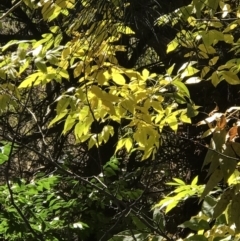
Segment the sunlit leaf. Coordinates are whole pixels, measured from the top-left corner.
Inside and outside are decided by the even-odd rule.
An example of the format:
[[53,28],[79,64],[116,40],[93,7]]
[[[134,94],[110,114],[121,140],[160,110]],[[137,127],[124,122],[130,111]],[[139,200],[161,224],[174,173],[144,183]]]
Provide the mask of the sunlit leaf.
[[116,84],[120,85],[124,85],[125,83],[125,78],[120,74],[116,74],[118,73],[112,75],[112,77],[113,80]]

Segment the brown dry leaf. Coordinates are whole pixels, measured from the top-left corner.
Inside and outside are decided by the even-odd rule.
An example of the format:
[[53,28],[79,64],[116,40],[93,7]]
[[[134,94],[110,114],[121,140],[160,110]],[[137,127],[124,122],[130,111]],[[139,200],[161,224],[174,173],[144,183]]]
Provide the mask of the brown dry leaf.
[[220,120],[217,121],[217,127],[221,130],[223,130],[225,128],[227,121],[225,116],[223,114],[220,119]]
[[229,141],[231,141],[235,138],[238,133],[238,126],[234,126],[231,128],[230,129],[228,133],[229,137]]

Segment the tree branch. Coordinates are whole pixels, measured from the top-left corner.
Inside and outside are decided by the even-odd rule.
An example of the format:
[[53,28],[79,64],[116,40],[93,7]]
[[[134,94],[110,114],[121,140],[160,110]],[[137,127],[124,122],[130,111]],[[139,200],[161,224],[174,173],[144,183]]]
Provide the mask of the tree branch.
[[21,0],[14,5],[5,13],[0,17],[0,21],[1,20],[6,17],[16,9],[16,8],[20,6],[20,4],[24,1],[22,0]]

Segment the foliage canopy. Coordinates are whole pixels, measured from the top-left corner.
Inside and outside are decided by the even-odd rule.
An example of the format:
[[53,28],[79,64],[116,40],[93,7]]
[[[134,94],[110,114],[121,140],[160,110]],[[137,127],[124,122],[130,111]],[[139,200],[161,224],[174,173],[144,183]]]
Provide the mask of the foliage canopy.
[[[240,240],[240,222],[239,159],[240,155],[239,90],[239,45],[240,6],[237,0],[171,1],[138,1],[48,0],[36,2],[29,0],[15,1],[1,1],[0,6],[0,128],[1,144],[0,163],[3,174],[1,178],[1,210],[0,235],[3,240],[107,240],[111,241],[158,240]],[[185,212],[190,205],[194,208]]]

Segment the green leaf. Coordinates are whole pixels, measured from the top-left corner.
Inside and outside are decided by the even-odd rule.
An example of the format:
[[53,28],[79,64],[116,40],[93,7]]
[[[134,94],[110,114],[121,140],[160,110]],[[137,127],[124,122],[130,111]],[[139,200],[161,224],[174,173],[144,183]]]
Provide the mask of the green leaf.
[[47,68],[45,63],[46,62],[42,60],[44,59],[38,57],[38,58],[35,59],[34,62],[36,66],[41,72],[46,73],[47,72]]
[[157,236],[155,234],[151,241],[164,241],[165,239],[165,238],[161,236]]
[[147,239],[149,235],[148,233],[142,233],[144,232],[139,233],[139,231],[135,230],[125,230],[127,231],[123,231],[119,233],[108,240],[109,241],[140,241],[147,240]]
[[2,47],[1,48],[2,51],[4,51],[13,45],[17,44],[17,45],[21,43],[30,43],[34,41],[28,40],[22,40],[20,41],[16,40],[12,40],[10,41]]
[[200,50],[208,54],[212,54],[216,53],[216,50],[211,46],[207,46],[203,44],[200,44],[198,47]]
[[240,207],[239,209],[240,205],[240,193],[238,193],[234,195],[232,201],[230,205],[229,211],[230,215],[229,216],[229,220],[230,224],[235,224],[236,228],[235,230],[237,234],[238,233],[240,232]]
[[165,230],[166,222],[164,214],[160,211],[160,208],[155,208],[153,214],[153,219],[156,223],[158,228],[160,228],[161,231],[164,231]]
[[197,184],[198,180],[198,176],[196,176],[191,183],[191,186],[193,186]]
[[228,188],[221,196],[216,205],[214,208],[214,210],[212,218],[214,219],[218,217],[222,214],[223,214],[233,197],[235,193],[234,194],[234,189],[232,188]]
[[203,31],[202,33],[202,37],[204,44],[205,45],[207,46],[214,45],[220,41],[223,41],[224,39],[224,34],[221,32],[217,30],[211,30],[207,31]]
[[188,228],[195,231],[204,230],[208,230],[210,228],[208,222],[204,220],[200,220],[196,218],[194,218],[189,221],[184,222],[183,224],[179,225],[179,227],[184,228]]
[[208,239],[203,235],[194,235],[188,238],[184,239],[184,241],[208,241]]
[[[225,182],[227,182],[229,177],[232,175],[236,168],[237,164],[236,160],[234,158],[236,158],[235,155],[234,151],[232,149],[228,144],[226,147],[226,148],[223,153],[226,156],[219,156],[219,161],[221,170],[223,174]],[[231,158],[232,156],[233,158]]]
[[176,178],[173,178],[173,179],[176,183],[180,185],[184,185],[185,187],[186,183],[180,179]]
[[207,195],[215,188],[216,188],[219,182],[223,179],[223,175],[221,170],[217,169],[218,170],[215,170],[213,174],[210,177],[203,192],[201,196],[201,200]]
[[187,116],[190,118],[195,117],[198,113],[197,109],[200,107],[192,105],[191,104],[187,104]]
[[[223,149],[223,147],[226,141],[226,137],[227,133],[225,129],[219,132],[216,132],[214,133],[212,138],[210,142],[210,148],[207,153],[204,160],[203,167],[207,165],[212,162],[217,161],[219,164],[219,156],[223,157],[218,153],[222,153]],[[211,150],[212,149],[214,150]]]
[[215,65],[218,60],[219,60],[219,56],[217,56],[213,57],[213,58],[209,60],[209,65],[211,66]]
[[203,214],[205,214],[207,216],[212,218],[213,214],[213,209],[217,202],[217,200],[211,196],[206,196],[204,199],[202,206],[202,210]]
[[176,80],[171,83],[176,86],[177,88],[178,86],[179,91],[185,95],[186,96],[190,98],[190,94],[188,89],[185,84],[178,80]]
[[0,165],[6,162],[7,160],[8,162],[8,156],[4,155],[5,154],[0,153]]
[[219,73],[221,74],[221,75],[229,84],[234,85],[240,84],[240,81],[237,75],[230,71],[223,71]]

